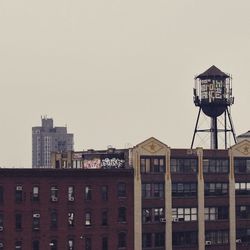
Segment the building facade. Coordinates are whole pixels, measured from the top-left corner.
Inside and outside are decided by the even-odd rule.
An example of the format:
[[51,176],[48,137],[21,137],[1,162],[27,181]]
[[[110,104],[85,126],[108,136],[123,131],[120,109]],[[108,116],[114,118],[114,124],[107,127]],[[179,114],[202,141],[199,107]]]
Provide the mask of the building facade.
[[[240,142],[226,150],[197,148],[193,149],[174,149],[152,137],[130,149],[89,150],[80,152],[52,153],[52,167],[57,169],[16,170],[0,169],[0,198],[2,202],[0,208],[1,215],[0,220],[0,244],[10,244],[11,250],[20,241],[26,249],[39,240],[40,248],[30,248],[36,250],[40,249],[101,250],[207,250],[246,250],[250,248],[250,141],[246,140]],[[25,221],[24,225],[20,231],[20,221]],[[75,225],[74,229],[70,228],[73,219]],[[54,231],[53,226],[55,220],[58,224]],[[57,248],[47,248],[51,245],[56,244]],[[102,225],[103,221],[108,221],[108,226]],[[108,202],[104,199],[108,191]],[[32,200],[39,195],[39,201]],[[88,200],[89,191],[92,198]],[[35,228],[39,225],[39,231]]]
[[84,170],[61,169],[57,170],[51,169],[1,169],[0,178],[0,249],[39,250],[75,250],[79,249],[92,250],[98,249],[102,250],[115,249],[133,249],[134,236],[133,227],[133,169],[107,170]]
[[53,127],[53,119],[44,117],[42,120],[42,126],[32,128],[32,168],[51,168],[51,152],[60,152],[69,151],[73,150],[73,134],[69,134],[66,127]]

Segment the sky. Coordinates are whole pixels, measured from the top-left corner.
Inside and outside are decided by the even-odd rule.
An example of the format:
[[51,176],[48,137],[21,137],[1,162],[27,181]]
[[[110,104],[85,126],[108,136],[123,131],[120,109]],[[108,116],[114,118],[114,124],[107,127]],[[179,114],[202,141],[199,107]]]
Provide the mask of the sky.
[[89,1],[75,0],[45,0],[41,1],[27,0],[1,0],[0,6],[0,167],[31,167],[32,140],[31,127],[41,125],[41,116],[45,115],[54,119],[54,126],[67,126],[69,132],[74,134],[75,150],[93,149],[105,149],[109,145],[118,148],[133,146],[153,136],[173,148],[186,148],[190,147],[198,110],[193,103],[194,76],[215,65],[223,71],[232,74],[235,103],[231,108],[236,135],[250,130],[249,100],[250,94],[250,0],[244,0],[130,0],[93,0]]

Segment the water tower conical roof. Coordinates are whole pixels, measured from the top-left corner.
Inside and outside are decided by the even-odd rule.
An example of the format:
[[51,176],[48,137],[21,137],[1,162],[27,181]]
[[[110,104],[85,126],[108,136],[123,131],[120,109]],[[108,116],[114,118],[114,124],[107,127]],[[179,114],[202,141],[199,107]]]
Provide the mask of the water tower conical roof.
[[197,80],[197,78],[202,79],[206,79],[219,77],[220,78],[229,78],[230,76],[226,74],[219,69],[215,66],[214,65],[212,66],[204,72],[196,77]]

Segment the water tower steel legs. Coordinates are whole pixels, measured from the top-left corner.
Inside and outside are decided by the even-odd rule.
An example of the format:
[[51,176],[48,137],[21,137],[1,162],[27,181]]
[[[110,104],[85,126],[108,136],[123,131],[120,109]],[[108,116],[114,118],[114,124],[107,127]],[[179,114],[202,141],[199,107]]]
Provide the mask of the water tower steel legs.
[[[210,133],[210,148],[213,149],[217,149],[219,148],[218,141],[218,133],[220,132],[224,132],[224,137],[225,135],[224,141],[225,145],[225,149],[227,149],[228,140],[227,142],[228,131],[229,132],[231,132],[233,137],[234,143],[236,143],[236,137],[232,121],[230,113],[227,107],[225,111],[224,112],[224,128],[222,129],[218,128],[218,117],[211,117],[211,124],[210,128],[204,129],[198,129],[198,126],[201,112],[202,108],[200,106],[196,122],[193,136],[191,145],[191,149],[193,148],[195,139],[196,133],[201,132],[205,132]],[[227,118],[229,122],[229,124],[228,124],[227,124]],[[231,127],[229,128],[227,128],[228,125]]]
[[197,118],[194,132],[191,145],[191,150],[193,147],[195,137],[195,135],[197,131],[198,124],[201,111],[201,107],[200,106]]

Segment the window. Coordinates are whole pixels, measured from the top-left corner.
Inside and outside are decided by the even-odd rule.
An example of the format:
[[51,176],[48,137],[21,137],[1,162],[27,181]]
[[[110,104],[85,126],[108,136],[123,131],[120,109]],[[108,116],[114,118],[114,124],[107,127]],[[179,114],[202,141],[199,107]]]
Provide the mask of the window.
[[192,196],[196,196],[197,194],[197,184],[195,183],[172,183],[172,196],[175,197],[179,197]]
[[72,200],[73,202],[75,198],[74,195],[75,195],[74,192],[74,186],[69,186],[68,189],[68,201],[72,202]]
[[219,244],[228,244],[229,240],[229,238],[228,231],[224,230],[219,230],[217,231],[207,231],[205,234],[205,239],[206,241],[210,241],[212,245]]
[[85,200],[91,200],[92,198],[91,186],[85,186]]
[[240,205],[242,206],[237,206],[236,209],[236,213],[238,218],[243,219],[250,219],[250,206],[248,205]]
[[205,210],[205,220],[208,221],[223,220],[228,219],[229,215],[228,207],[206,207]]
[[74,212],[69,212],[68,215],[68,226],[73,227],[75,223],[74,222]]
[[196,221],[197,219],[197,208],[193,207],[194,208],[172,208],[172,215],[173,221]]
[[1,233],[4,229],[4,219],[3,214],[0,214],[0,231]]
[[165,245],[165,233],[161,232],[159,233],[155,233],[154,246],[157,247],[164,247]]
[[250,242],[250,228],[240,228],[242,229],[237,229],[236,232],[236,238],[241,240],[241,242]]
[[205,196],[220,196],[227,195],[228,193],[228,183],[205,183]]
[[35,201],[39,201],[39,187],[38,186],[34,186],[32,192],[32,200]]
[[22,228],[22,214],[15,214],[15,226],[16,230],[21,230]]
[[163,198],[164,196],[164,184],[162,183],[146,183],[142,184],[142,197],[145,198]]
[[250,193],[250,184],[249,182],[245,183],[247,182],[243,182],[239,183],[235,183],[235,189],[236,195],[249,195]]
[[40,247],[39,240],[34,240],[32,243],[32,250],[40,250]]
[[0,187],[0,203],[3,203],[4,199],[4,189],[1,185]]
[[52,202],[57,202],[58,200],[58,187],[56,186],[51,186],[50,191],[50,198]]
[[101,197],[103,201],[107,201],[108,199],[108,186],[102,186],[101,189]]
[[158,223],[162,221],[160,221],[163,217],[164,219],[164,209],[162,208],[145,208],[143,209],[142,210],[142,222],[145,223]]
[[74,240],[73,239],[69,239],[68,242],[68,248],[66,249],[70,250],[74,250]]
[[196,173],[197,171],[198,162],[197,159],[190,159],[186,158],[188,159],[171,159],[170,164],[171,172],[174,173]]
[[102,220],[101,225],[103,226],[107,226],[108,224],[108,212],[106,211],[102,211],[102,217],[101,222]]
[[49,244],[50,248],[50,250],[57,250],[57,240],[53,239],[55,240],[51,240]]
[[141,156],[140,163],[141,169],[141,173],[165,173],[165,157],[163,156]]
[[86,237],[85,240],[85,250],[92,250],[92,242],[90,237]]
[[20,241],[16,241],[15,244],[15,249],[17,250],[21,250],[22,248],[22,242]]
[[234,161],[234,165],[235,173],[250,173],[250,159],[248,158],[235,158]]
[[142,247],[145,248],[151,248],[156,247],[154,248],[160,247],[164,247],[165,245],[165,233],[163,232],[158,232],[156,233],[143,233],[142,236]]
[[228,173],[229,171],[229,160],[227,159],[204,159],[203,162],[203,172],[206,173]]
[[126,222],[126,208],[125,207],[121,207],[119,208],[118,209],[118,221],[122,223]]
[[23,198],[23,187],[21,185],[17,185],[16,187],[15,194],[15,198],[16,202],[22,202]]
[[102,250],[108,250],[108,238],[107,237],[103,237],[102,240]]
[[34,231],[35,229],[35,231],[40,229],[40,213],[33,213],[33,224],[32,225]]
[[120,197],[126,197],[126,184],[122,182],[121,182],[119,183],[118,184],[117,189],[117,193],[118,197],[122,198]]
[[184,232],[173,232],[172,237],[172,242],[173,246],[178,246],[193,245],[197,245],[198,241],[198,235],[197,231],[186,231]]
[[90,212],[86,212],[85,215],[85,226],[91,226],[91,213]]
[[120,232],[118,235],[118,248],[125,248],[126,246],[126,233],[124,232]]
[[57,211],[56,209],[52,209],[50,215],[50,220],[51,218],[50,223],[51,230],[52,229],[56,229],[58,225],[58,218]]
[[142,246],[143,248],[152,247],[152,233],[143,233],[142,236]]

